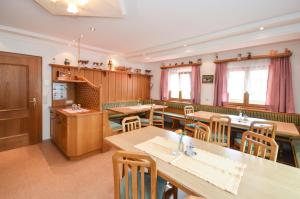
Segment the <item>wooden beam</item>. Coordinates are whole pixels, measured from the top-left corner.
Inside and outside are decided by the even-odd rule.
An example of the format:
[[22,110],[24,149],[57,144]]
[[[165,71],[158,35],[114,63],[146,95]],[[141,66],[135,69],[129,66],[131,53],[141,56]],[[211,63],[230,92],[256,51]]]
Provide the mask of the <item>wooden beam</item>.
[[272,58],[289,57],[293,54],[292,53],[291,51],[287,51],[283,53],[273,54],[265,55],[261,55],[251,56],[250,58],[246,57],[241,57],[240,59],[236,58],[231,58],[229,59],[217,60],[213,62],[216,64],[230,62],[235,62],[239,61],[252,60],[263,59]]
[[194,63],[192,64],[183,64],[177,65],[163,66],[159,67],[162,69],[179,68],[180,67],[187,67],[198,66],[196,67],[201,66],[201,63]]

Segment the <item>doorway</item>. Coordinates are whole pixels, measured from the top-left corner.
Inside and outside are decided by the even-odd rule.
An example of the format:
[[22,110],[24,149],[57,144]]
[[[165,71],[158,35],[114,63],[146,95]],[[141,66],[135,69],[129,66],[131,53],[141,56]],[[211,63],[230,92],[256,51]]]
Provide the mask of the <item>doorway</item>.
[[11,149],[38,143],[42,141],[42,57],[26,55],[4,52],[0,52],[0,151]]

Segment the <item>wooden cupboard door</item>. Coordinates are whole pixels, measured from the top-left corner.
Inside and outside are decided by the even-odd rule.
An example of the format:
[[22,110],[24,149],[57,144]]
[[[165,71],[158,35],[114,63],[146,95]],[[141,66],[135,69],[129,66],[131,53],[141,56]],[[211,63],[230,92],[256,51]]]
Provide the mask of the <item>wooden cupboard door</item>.
[[30,56],[10,53],[0,52],[0,151],[19,147],[40,142],[42,140],[41,123],[42,119],[41,108],[42,103],[41,94],[41,57]]

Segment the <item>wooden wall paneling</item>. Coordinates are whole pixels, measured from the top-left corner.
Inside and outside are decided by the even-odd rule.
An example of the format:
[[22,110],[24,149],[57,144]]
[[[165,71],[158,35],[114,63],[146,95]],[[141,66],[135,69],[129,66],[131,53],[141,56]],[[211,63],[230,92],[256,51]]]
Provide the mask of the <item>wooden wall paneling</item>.
[[143,100],[147,98],[146,95],[147,97],[147,77],[146,76],[142,76],[142,89],[143,87],[142,92],[142,98]]
[[147,80],[146,83],[146,88],[147,92],[146,95],[146,99],[150,99],[150,95],[151,89],[150,85],[151,83],[151,77],[149,76],[145,79]]
[[100,86],[102,83],[102,72],[100,71],[93,71],[93,84],[96,86]]
[[89,81],[92,83],[94,82],[94,74],[93,76],[94,71],[92,70],[84,70],[84,77]]
[[136,92],[137,96],[136,95],[137,99],[142,99],[143,97],[143,90],[142,92],[143,86],[143,76],[141,75],[137,75],[137,94]]
[[79,69],[75,68],[74,71],[74,76],[79,76],[84,77],[84,69],[78,68]]
[[109,102],[115,102],[116,100],[116,91],[115,93],[116,89],[116,73],[112,72],[109,72],[108,74],[109,82],[108,87],[109,87],[108,91],[109,89],[108,93],[109,97]]
[[102,86],[102,90],[103,98],[102,96],[103,102],[104,103],[105,103],[109,102],[109,72],[101,72],[102,78],[102,82],[101,80]]
[[122,94],[121,93],[122,99],[122,101],[126,101],[128,97],[128,83],[129,75],[127,74],[122,74],[122,86],[121,90]]
[[133,98],[133,75],[128,75],[127,84],[127,100],[132,100]]
[[115,84],[116,90],[115,88],[116,97],[115,101],[122,101],[122,73],[115,73],[115,78],[116,86]]
[[137,93],[138,93],[137,87],[138,81],[137,83],[138,78],[137,80],[137,75],[132,75],[132,86],[133,98],[134,100],[138,99],[138,97]]

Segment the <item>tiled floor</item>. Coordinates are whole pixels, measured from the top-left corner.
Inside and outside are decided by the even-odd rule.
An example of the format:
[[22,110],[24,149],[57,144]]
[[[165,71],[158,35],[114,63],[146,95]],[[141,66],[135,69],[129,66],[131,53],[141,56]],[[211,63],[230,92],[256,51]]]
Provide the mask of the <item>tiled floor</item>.
[[97,199],[109,199],[113,198],[113,175],[111,157],[114,151],[113,149],[106,153],[92,156],[79,161],[70,161],[66,160],[51,142],[45,142],[41,144],[0,152],[0,199],[61,199],[59,198],[67,199]]

